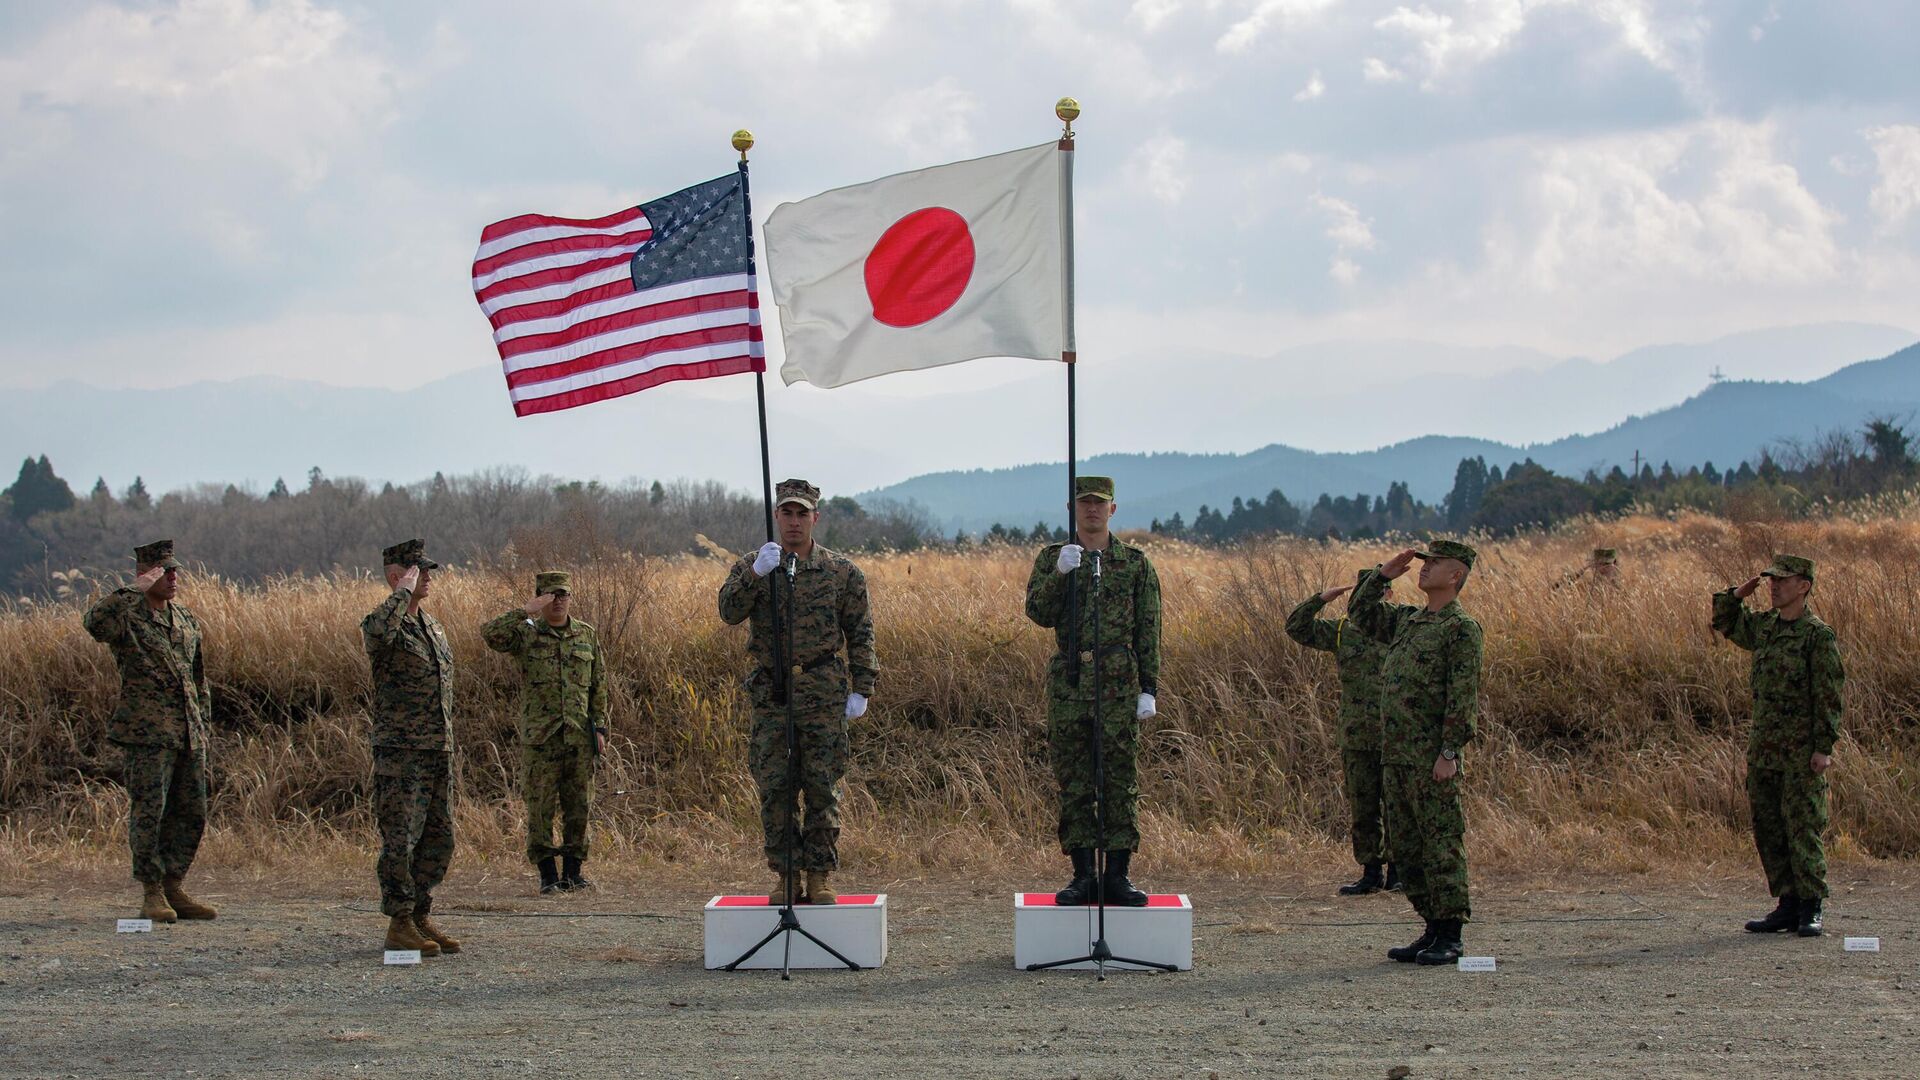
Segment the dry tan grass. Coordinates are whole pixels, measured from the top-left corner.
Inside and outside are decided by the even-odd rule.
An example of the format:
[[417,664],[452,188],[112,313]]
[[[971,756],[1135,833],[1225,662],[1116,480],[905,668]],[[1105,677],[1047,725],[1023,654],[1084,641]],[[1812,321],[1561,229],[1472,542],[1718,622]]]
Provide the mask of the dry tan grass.
[[[1487,630],[1482,742],[1469,753],[1471,851],[1479,863],[1551,872],[1631,872],[1672,864],[1747,866],[1742,777],[1746,657],[1707,632],[1710,591],[1753,572],[1778,547],[1820,560],[1815,609],[1839,630],[1849,669],[1847,730],[1834,783],[1838,856],[1908,858],[1920,853],[1920,797],[1912,722],[1920,696],[1920,523],[1906,518],[1771,526],[1706,518],[1636,519],[1501,542],[1488,542],[1463,601]],[[1161,713],[1143,742],[1144,828],[1155,863],[1231,875],[1338,857],[1346,813],[1338,792],[1330,660],[1295,647],[1280,631],[1287,610],[1307,594],[1387,555],[1387,546],[1280,541],[1228,553],[1155,543],[1168,614]],[[997,863],[1051,868],[1051,796],[1038,695],[1051,638],[1022,616],[1027,549],[894,555],[867,559],[884,674],[873,712],[855,726],[856,763],[848,782],[846,858],[907,875]],[[325,876],[364,875],[369,842],[367,676],[356,624],[385,591],[367,578],[339,577],[244,588],[205,578],[187,581],[182,596],[206,624],[219,734],[214,750],[215,824],[204,857],[262,882],[298,867]],[[610,627],[614,741],[599,775],[597,857],[634,870],[753,865],[757,804],[745,768],[742,630],[721,625],[713,601],[726,564],[714,558],[639,561],[612,556],[580,568],[580,616]],[[82,632],[77,606],[0,614],[0,853],[31,865],[113,865],[124,859],[124,802],[102,726],[117,693],[110,656]],[[509,662],[482,647],[479,626],[515,602],[512,567],[441,576],[429,605],[451,630],[458,659],[458,826],[468,871],[523,876],[513,730],[518,682]],[[1624,549],[1624,588],[1553,587],[1597,543]]]

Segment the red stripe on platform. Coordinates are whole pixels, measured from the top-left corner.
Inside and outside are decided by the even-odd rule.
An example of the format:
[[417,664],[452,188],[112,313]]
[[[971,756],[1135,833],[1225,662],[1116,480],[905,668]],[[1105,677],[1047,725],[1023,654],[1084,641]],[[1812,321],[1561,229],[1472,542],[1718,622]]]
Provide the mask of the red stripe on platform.
[[[719,896],[714,902],[717,907],[766,907],[779,906],[772,903],[766,895],[755,896]],[[821,908],[839,906],[870,906],[876,904],[879,898],[879,894],[852,894],[839,896],[834,905],[821,905]],[[796,907],[809,907],[813,906],[801,904]]]
[[[1022,893],[1021,904],[1028,907],[1056,907],[1054,893]],[[1147,908],[1178,908],[1182,906],[1179,894],[1149,894]],[[1109,904],[1108,907],[1120,907],[1123,905]],[[1081,905],[1089,908],[1093,905]]]

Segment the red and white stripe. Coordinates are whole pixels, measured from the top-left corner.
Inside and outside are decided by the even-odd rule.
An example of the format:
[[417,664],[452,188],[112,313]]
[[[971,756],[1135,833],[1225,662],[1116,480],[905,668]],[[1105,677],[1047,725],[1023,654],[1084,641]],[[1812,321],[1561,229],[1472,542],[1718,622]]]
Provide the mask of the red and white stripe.
[[485,228],[472,269],[476,299],[492,325],[516,415],[557,411],[631,393],[667,382],[764,370],[764,347],[755,278],[750,274],[729,274],[635,291],[628,266],[635,251],[652,236],[649,224],[639,207],[601,218],[580,220],[524,214]]

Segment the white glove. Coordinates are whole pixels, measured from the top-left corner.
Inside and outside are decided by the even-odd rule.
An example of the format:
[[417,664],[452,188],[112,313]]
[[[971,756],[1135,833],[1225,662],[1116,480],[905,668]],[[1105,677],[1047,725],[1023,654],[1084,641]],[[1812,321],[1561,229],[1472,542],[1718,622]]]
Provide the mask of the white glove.
[[778,566],[780,562],[782,551],[781,544],[770,540],[760,548],[752,565],[753,571],[757,577],[764,577]]
[[1136,719],[1143,720],[1157,715],[1156,698],[1151,694],[1143,693],[1138,696],[1136,715]]
[[847,699],[845,713],[847,720],[863,717],[867,710],[868,702],[866,697],[858,693],[850,693]]
[[1079,545],[1070,543],[1063,546],[1059,553],[1056,570],[1060,574],[1069,574],[1080,566],[1082,559],[1083,547]]

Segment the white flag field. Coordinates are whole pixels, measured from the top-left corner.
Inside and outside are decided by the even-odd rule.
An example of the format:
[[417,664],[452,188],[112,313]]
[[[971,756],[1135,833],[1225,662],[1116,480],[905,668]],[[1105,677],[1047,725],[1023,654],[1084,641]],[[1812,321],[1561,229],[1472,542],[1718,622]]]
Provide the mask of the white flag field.
[[765,225],[767,266],[785,348],[783,381],[834,387],[893,372],[926,369],[992,355],[1058,361],[1071,346],[1067,296],[1070,154],[1049,144],[892,176],[778,206]]

